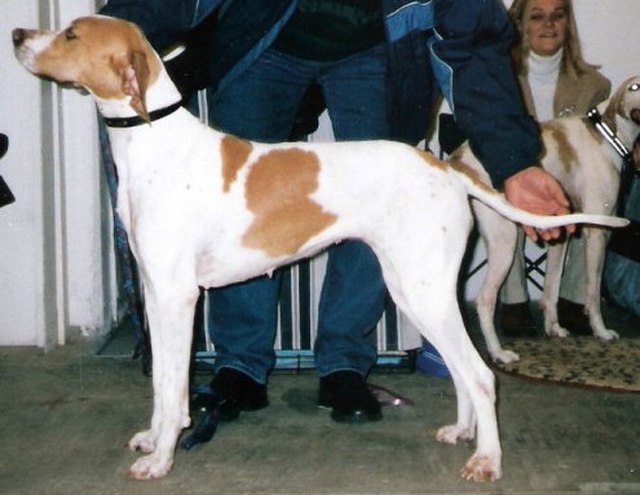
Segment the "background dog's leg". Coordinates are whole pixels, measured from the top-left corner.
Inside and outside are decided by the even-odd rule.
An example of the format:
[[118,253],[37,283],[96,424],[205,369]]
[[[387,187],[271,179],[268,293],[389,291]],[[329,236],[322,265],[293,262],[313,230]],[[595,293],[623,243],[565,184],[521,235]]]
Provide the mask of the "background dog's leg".
[[494,361],[508,363],[519,360],[519,356],[515,352],[503,349],[497,337],[495,326],[495,313],[499,291],[512,265],[516,247],[517,235],[517,226],[484,205],[474,200],[472,204],[476,216],[478,230],[485,245],[485,250],[487,254],[487,270],[483,283],[476,300],[476,304],[480,325],[488,351]]
[[586,266],[587,282],[585,304],[586,310],[589,317],[590,325],[596,337],[602,340],[611,340],[619,338],[618,333],[606,327],[602,317],[600,300],[601,292],[601,281],[604,263],[606,246],[609,234],[607,230],[594,227],[585,227],[583,235],[586,235]]
[[557,308],[560,286],[562,272],[567,245],[566,241],[561,243],[549,244],[547,248],[547,254],[546,269],[543,293],[541,300],[541,305],[544,315],[544,325],[545,333],[551,337],[559,337],[563,338],[568,336],[569,332],[559,324]]
[[[150,453],[138,459],[131,467],[129,473],[133,478],[140,479],[157,478],[165,476],[169,471],[173,463],[173,456],[178,437],[183,428],[189,426],[189,367],[195,306],[198,294],[197,285],[193,285],[194,291],[180,290],[184,285],[174,279],[170,284],[145,284],[145,302],[150,328],[153,359],[153,377],[154,409],[150,429],[136,434],[129,443],[130,448]],[[154,287],[161,286],[160,290],[149,290],[149,286]]]

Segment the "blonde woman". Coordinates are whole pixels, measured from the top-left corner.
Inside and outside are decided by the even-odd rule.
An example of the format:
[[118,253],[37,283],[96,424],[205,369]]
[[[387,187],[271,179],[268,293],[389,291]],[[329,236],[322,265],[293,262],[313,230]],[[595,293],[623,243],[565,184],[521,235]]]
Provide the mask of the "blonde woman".
[[[518,30],[519,38],[513,48],[512,57],[525,104],[529,113],[539,121],[582,114],[610,96],[611,82],[583,59],[571,0],[515,0],[508,11]],[[584,312],[585,289],[586,285],[584,240],[574,238],[570,241],[562,280],[558,310],[560,324],[573,334],[591,334],[589,322]],[[535,335],[536,328],[530,313],[524,271],[523,238],[521,234],[515,260],[501,294],[501,327],[504,334],[512,336]]]

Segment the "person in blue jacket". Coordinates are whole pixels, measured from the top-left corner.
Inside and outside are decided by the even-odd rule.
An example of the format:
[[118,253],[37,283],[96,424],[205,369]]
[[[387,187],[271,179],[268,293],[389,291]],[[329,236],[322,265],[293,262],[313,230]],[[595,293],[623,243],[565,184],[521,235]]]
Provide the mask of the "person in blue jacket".
[[[245,139],[276,142],[298,137],[295,130],[310,88],[318,88],[327,107],[336,140],[391,139],[416,145],[425,137],[438,91],[446,97],[458,125],[490,175],[494,186],[504,191],[510,201],[532,212],[548,214],[566,213],[569,205],[558,184],[537,165],[540,146],[536,123],[525,112],[508,54],[514,30],[500,0],[111,0],[100,12],[136,22],[159,52],[206,24],[207,28],[198,45],[205,54],[207,69],[205,75],[212,125]],[[320,304],[315,360],[320,380],[318,403],[331,408],[335,421],[361,421],[381,419],[381,407],[366,385],[366,376],[376,360],[376,348],[365,340],[383,311],[385,288],[378,263],[368,246],[353,240],[331,248]],[[275,361],[273,346],[277,318],[276,309],[280,276],[264,277],[214,291],[212,302],[212,337],[217,353],[212,387],[223,397],[222,418],[233,419],[243,410],[256,410],[268,405],[266,379]],[[560,235],[557,229],[542,233],[545,239]]]

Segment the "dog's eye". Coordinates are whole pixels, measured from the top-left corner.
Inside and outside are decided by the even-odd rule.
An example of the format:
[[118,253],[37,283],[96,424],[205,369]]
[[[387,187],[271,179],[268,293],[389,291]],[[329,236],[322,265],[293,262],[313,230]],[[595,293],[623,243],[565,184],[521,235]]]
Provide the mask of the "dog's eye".
[[640,84],[638,83],[633,83],[635,84],[631,84],[628,89],[629,91],[634,92],[640,90]]
[[69,41],[74,40],[77,38],[75,33],[74,32],[72,27],[70,27],[65,30],[65,38]]

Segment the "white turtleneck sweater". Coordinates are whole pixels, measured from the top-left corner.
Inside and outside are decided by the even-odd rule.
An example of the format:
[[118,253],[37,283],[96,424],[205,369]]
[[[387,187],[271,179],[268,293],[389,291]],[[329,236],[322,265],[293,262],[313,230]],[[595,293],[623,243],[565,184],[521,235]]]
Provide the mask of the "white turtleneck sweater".
[[543,122],[554,118],[553,103],[560,66],[563,54],[562,48],[556,54],[549,56],[544,56],[538,55],[531,51],[528,58],[528,82],[530,86],[536,113],[537,120]]

